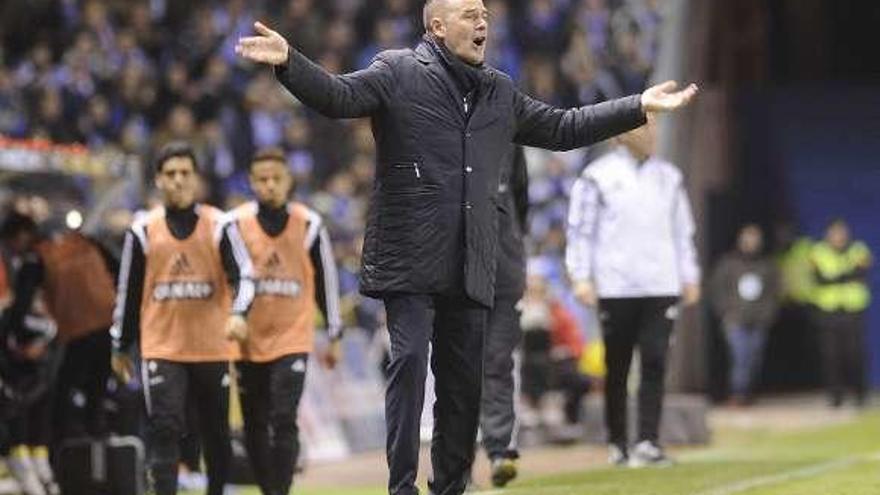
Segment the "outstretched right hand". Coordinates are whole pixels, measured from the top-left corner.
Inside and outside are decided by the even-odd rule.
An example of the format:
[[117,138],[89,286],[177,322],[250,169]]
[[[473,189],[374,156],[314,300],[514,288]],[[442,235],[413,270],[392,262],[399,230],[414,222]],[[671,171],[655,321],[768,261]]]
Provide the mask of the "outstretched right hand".
[[283,36],[269,28],[260,22],[254,22],[254,28],[258,35],[248,37],[240,38],[235,47],[236,53],[244,58],[254,62],[275,65],[281,65],[287,62],[289,45]]
[[642,108],[647,113],[673,111],[686,106],[695,97],[698,92],[698,88],[696,84],[690,84],[684,89],[676,92],[677,84],[675,81],[668,81],[652,86],[644,91],[641,96]]

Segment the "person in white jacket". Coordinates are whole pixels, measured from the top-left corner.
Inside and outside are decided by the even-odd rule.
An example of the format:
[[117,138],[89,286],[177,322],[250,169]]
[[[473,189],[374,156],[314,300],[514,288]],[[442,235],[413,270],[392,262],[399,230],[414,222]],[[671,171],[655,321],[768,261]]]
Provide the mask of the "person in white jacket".
[[[680,305],[694,305],[699,299],[700,272],[693,240],[695,226],[682,175],[675,165],[654,156],[655,125],[650,123],[620,136],[615,149],[590,164],[576,182],[571,193],[567,232],[566,266],[577,297],[584,305],[597,308],[606,349],[607,378],[605,392],[605,412],[610,448],[609,460],[614,464],[646,465],[669,463],[658,441],[668,343]],[[630,455],[627,434],[627,378],[635,346],[640,351],[641,377],[638,399],[639,416],[637,441]]]

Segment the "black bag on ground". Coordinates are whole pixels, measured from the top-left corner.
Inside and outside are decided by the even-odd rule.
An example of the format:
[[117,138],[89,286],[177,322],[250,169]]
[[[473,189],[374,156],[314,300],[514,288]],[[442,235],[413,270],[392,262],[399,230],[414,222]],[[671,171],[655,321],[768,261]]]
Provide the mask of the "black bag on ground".
[[139,438],[131,436],[124,437],[110,437],[106,439],[94,439],[88,438],[71,440],[64,443],[59,451],[57,477],[63,495],[143,495],[145,491],[145,452],[143,443]]

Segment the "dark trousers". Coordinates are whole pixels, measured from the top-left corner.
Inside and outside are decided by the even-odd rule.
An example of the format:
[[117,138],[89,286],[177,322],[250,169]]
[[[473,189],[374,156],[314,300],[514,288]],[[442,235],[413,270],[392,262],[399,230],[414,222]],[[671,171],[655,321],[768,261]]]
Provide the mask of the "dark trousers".
[[578,359],[571,357],[559,359],[555,359],[551,356],[552,344],[550,333],[546,331],[529,331],[523,341],[524,352],[522,368],[522,393],[534,407],[538,407],[545,394],[551,390],[556,389],[562,391],[565,397],[564,410],[566,422],[571,425],[580,422],[581,416],[583,399],[591,388],[591,382],[588,376],[580,371]]
[[523,396],[530,402],[533,407],[537,407],[543,397],[551,388],[553,363],[551,359],[552,339],[549,331],[541,329],[533,329],[524,332],[522,343],[521,387]]
[[145,395],[148,417],[147,439],[150,458],[150,470],[156,495],[171,495],[177,493],[177,475],[180,458],[180,440],[186,429],[186,409],[188,400],[195,404],[199,416],[198,426],[207,469],[208,483],[207,495],[221,495],[228,475],[231,452],[228,417],[229,403],[229,385],[228,362],[185,363],[162,360],[146,360],[143,364]]
[[582,405],[584,397],[589,393],[591,386],[590,378],[580,371],[578,359],[572,358],[566,358],[555,361],[553,366],[554,370],[554,379],[556,387],[562,391],[565,397],[564,410],[566,422],[569,424],[575,424],[581,421]]
[[3,378],[10,389],[15,391],[18,400],[8,404],[9,409],[0,411],[0,421],[7,421],[8,444],[1,447],[4,452],[11,446],[25,445],[30,446],[49,446],[53,430],[52,417],[52,392],[59,358],[58,349],[55,345],[50,345],[45,355],[37,360],[21,360],[13,357],[9,360],[7,374]]
[[298,439],[297,410],[304,387],[308,354],[301,353],[284,356],[276,360],[264,363],[242,362],[236,363],[239,372],[240,396],[244,422],[245,444],[254,474],[263,495],[285,495],[289,493],[300,448]]
[[845,389],[850,388],[855,393],[856,399],[860,404],[864,401],[867,389],[866,374],[866,353],[864,329],[864,313],[832,312],[817,311],[817,325],[820,331],[820,340],[822,347],[825,380],[832,404],[838,405],[842,402]]
[[482,350],[488,310],[464,297],[449,297],[420,294],[394,294],[384,298],[391,344],[391,353],[386,397],[387,457],[390,472],[389,493],[393,495],[419,494],[415,485],[418,467],[420,418],[423,406],[429,341],[432,345],[431,368],[435,377],[436,402],[433,409],[435,421],[431,451],[433,478],[429,484],[432,495],[459,495],[465,490],[474,456],[474,448],[478,426],[482,376]]
[[186,419],[184,433],[180,441],[180,463],[184,466],[191,472],[201,472],[201,442],[198,433],[198,409],[196,404],[192,400],[188,400],[186,408]]
[[676,304],[678,298],[668,297],[601,299],[599,307],[606,355],[605,360],[607,371],[605,391],[605,417],[609,435],[609,442],[623,447],[628,443],[627,432],[627,380],[634,350],[638,346],[641,363],[641,379],[638,396],[638,441],[657,441],[658,437],[664,391],[664,382],[669,338],[673,328],[675,311],[670,309]]
[[111,338],[108,329],[101,329],[66,344],[63,360],[58,373],[54,398],[53,422],[56,426],[55,436],[59,440],[88,436],[100,436],[107,431],[107,423],[103,405],[110,373]]
[[502,458],[517,458],[515,431],[516,420],[514,406],[516,388],[514,364],[514,353],[521,340],[520,312],[516,307],[518,296],[497,297],[494,308],[489,312],[489,321],[485,337],[483,383],[480,424],[482,435],[483,446],[490,459]]
[[9,433],[9,446],[25,445],[30,446],[48,446],[51,434],[51,402],[48,394],[44,394],[22,410],[21,413],[8,421]]

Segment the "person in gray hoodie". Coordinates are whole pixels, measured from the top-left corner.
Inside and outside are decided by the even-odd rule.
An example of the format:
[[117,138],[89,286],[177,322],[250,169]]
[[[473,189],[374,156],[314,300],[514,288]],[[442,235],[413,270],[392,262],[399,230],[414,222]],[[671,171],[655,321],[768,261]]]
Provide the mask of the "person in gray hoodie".
[[730,354],[730,365],[729,380],[732,405],[745,405],[752,400],[756,375],[760,369],[768,330],[774,322],[780,304],[780,285],[778,272],[774,261],[763,253],[764,236],[760,227],[755,224],[747,224],[740,229],[735,249],[721,258],[711,279],[710,300],[722,323]]

